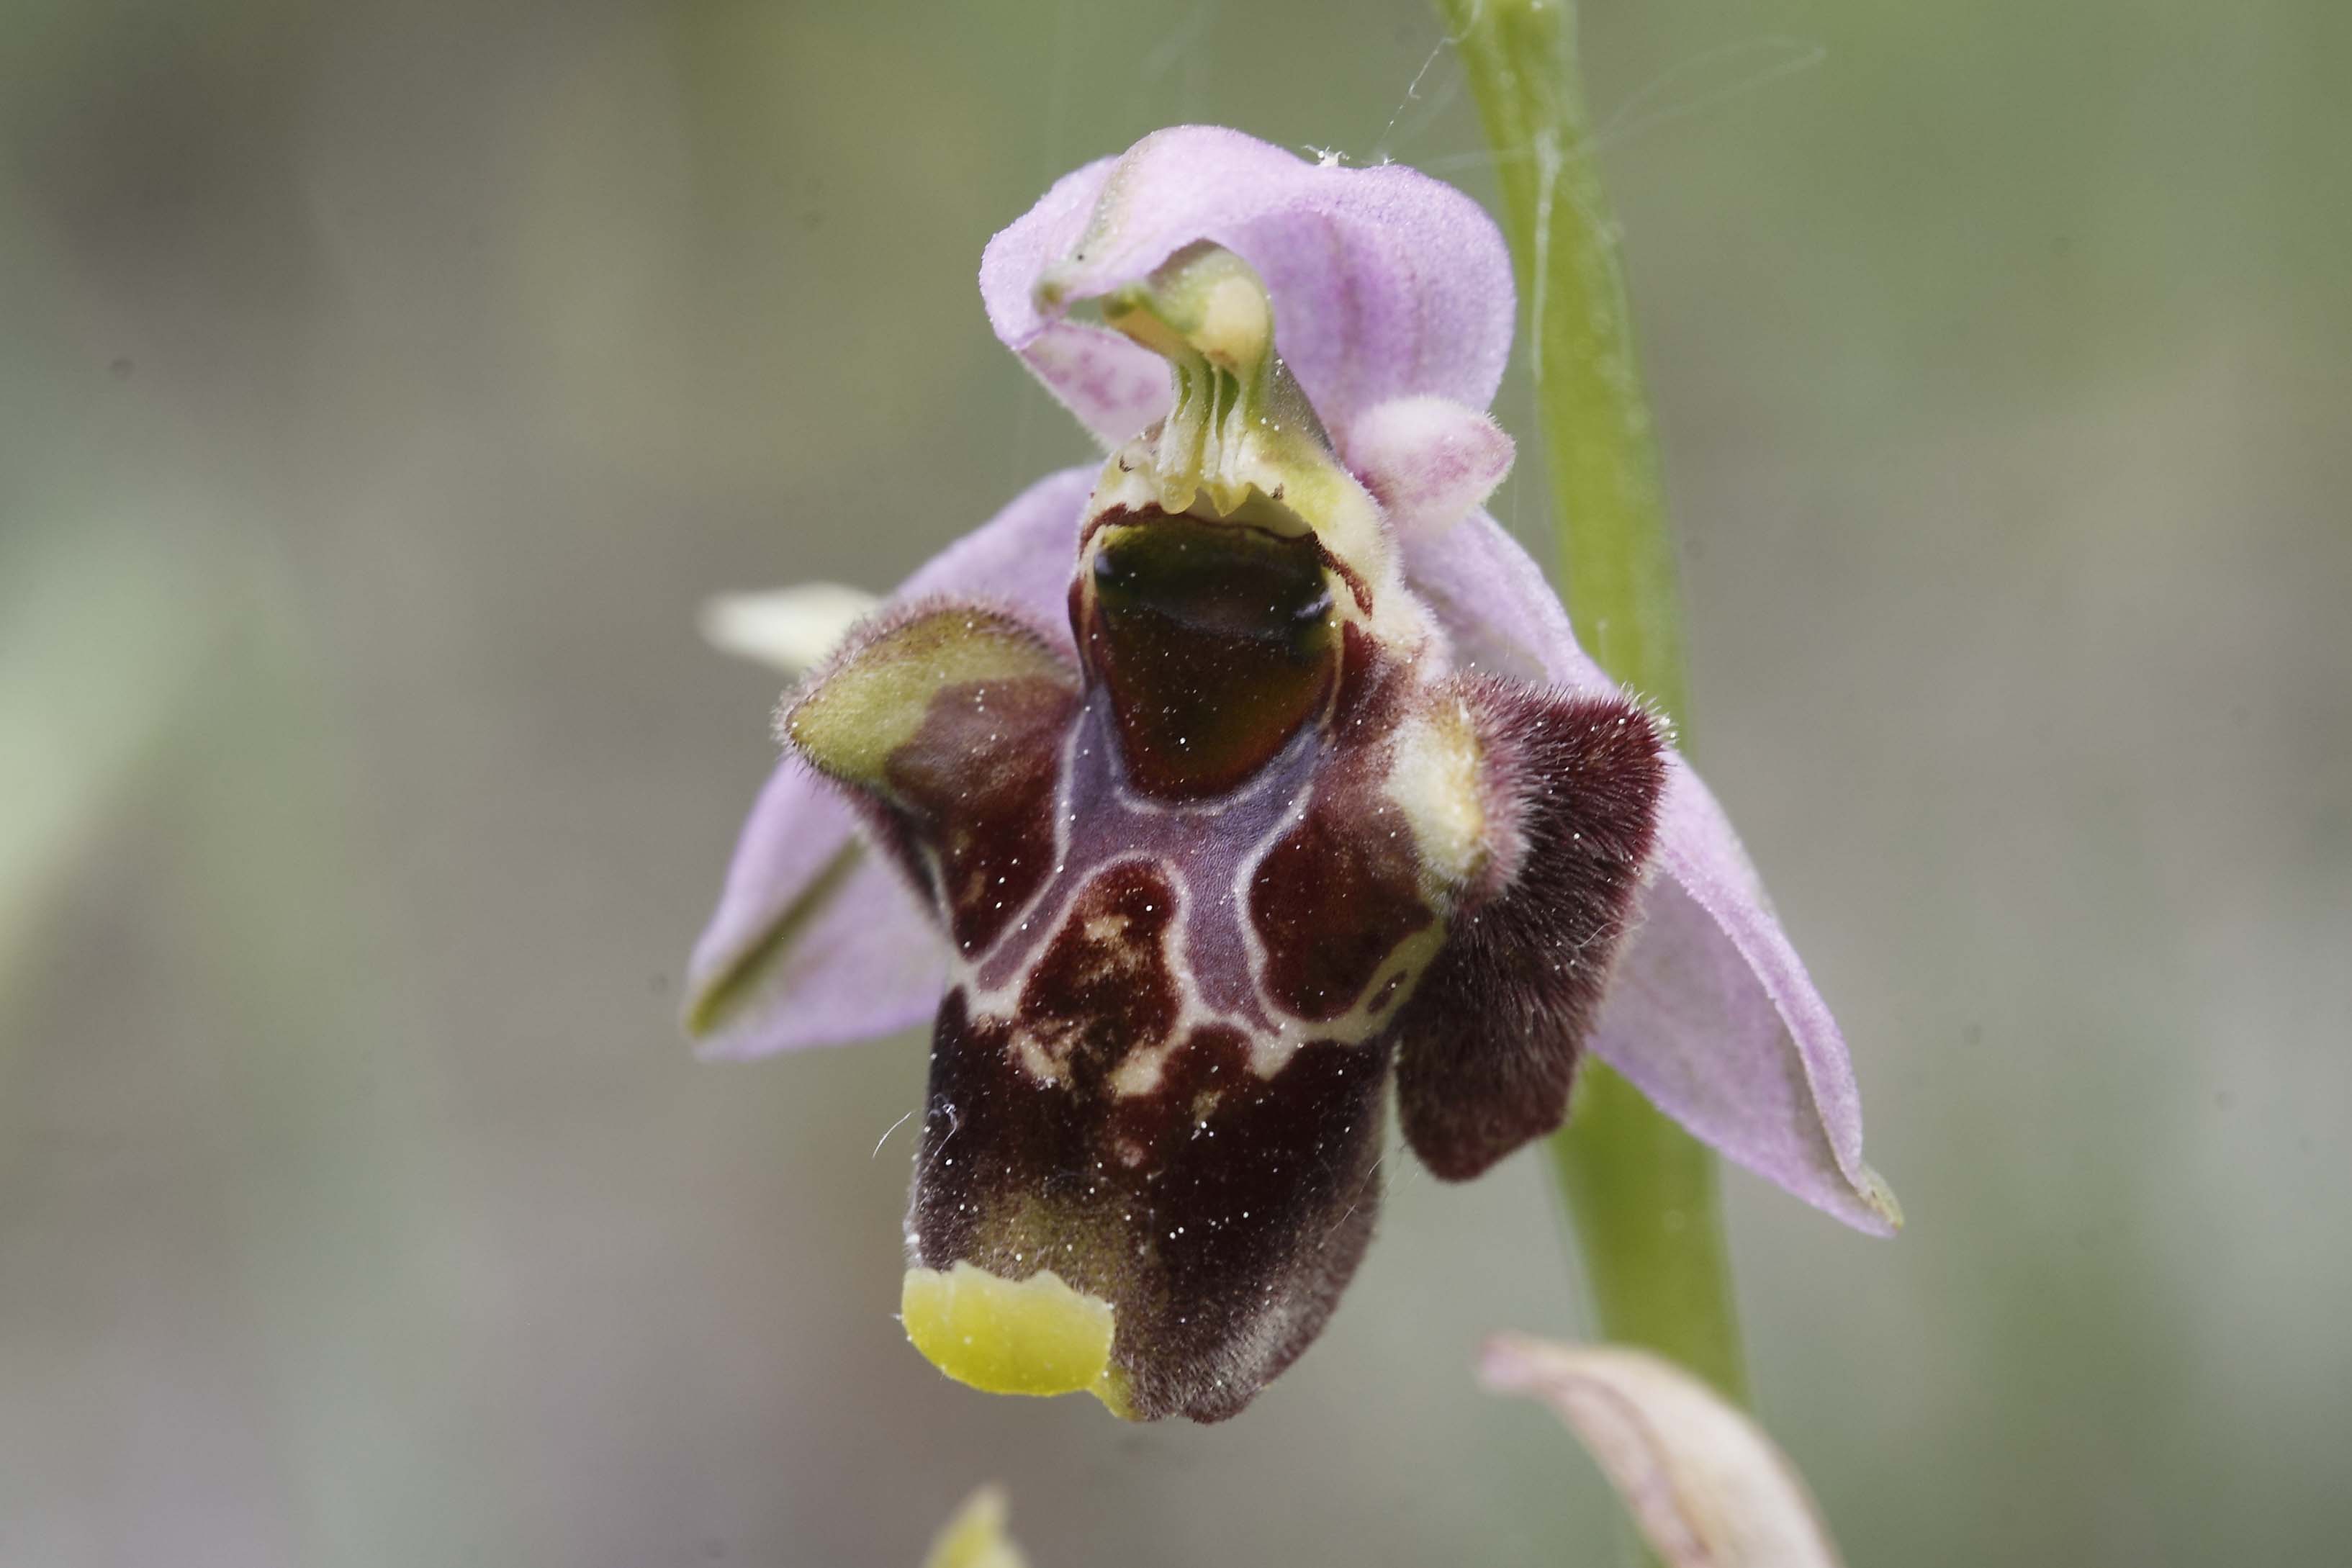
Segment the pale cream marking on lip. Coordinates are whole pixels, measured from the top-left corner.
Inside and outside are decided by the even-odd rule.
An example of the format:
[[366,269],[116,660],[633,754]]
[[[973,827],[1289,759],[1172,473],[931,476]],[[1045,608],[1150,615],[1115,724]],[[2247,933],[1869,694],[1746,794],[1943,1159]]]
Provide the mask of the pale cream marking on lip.
[[[1349,1046],[1361,1045],[1378,1035],[1396,1015],[1443,943],[1444,928],[1442,912],[1433,908],[1433,921],[1391,950],[1348,1011],[1319,1024],[1294,1018],[1274,1002],[1266,976],[1271,959],[1251,913],[1246,894],[1263,861],[1284,835],[1304,819],[1313,799],[1310,788],[1237,868],[1234,889],[1255,992],[1276,1027],[1251,1034],[1251,1070],[1262,1079],[1273,1079],[1308,1041],[1326,1041]],[[1401,994],[1383,1007],[1373,1005],[1392,988]]]
[[[1025,939],[1030,953],[1041,952],[1060,923],[1058,918],[1040,937],[1030,934],[1047,901],[1061,884],[1074,843],[1077,809],[1073,795],[1076,785],[1078,750],[1085,737],[1082,688],[1080,721],[1070,725],[1061,742],[1055,784],[1049,868],[1034,891],[1012,912],[993,942],[975,959],[967,961],[951,942],[950,986],[962,985],[976,1008],[982,993],[977,981],[980,970],[1003,954],[1008,943]],[[941,885],[936,862],[929,860],[936,885]],[[1015,989],[1024,971],[1015,969]]]
[[[1105,860],[1096,876],[1129,865],[1146,865],[1160,872],[1171,887],[1170,920],[1162,941],[1169,941],[1168,966],[1180,1005],[1168,1034],[1160,1040],[1132,1046],[1108,1080],[1115,1098],[1128,1098],[1154,1092],[1173,1050],[1200,1028],[1224,1026],[1253,1040],[1261,1031],[1209,1007],[1201,998],[1188,954],[1191,891],[1180,869],[1150,854],[1135,853]],[[1020,969],[993,991],[978,988],[976,978],[965,978],[968,1014],[974,1023],[1011,1028],[1014,1058],[1030,1076],[1045,1085],[1062,1082],[1061,1063],[1019,1022],[1019,994],[1029,975]],[[1044,953],[1078,917],[1075,908],[1094,878],[1075,887],[1060,918],[1037,946]],[[1087,916],[1085,934],[1116,938],[1126,927],[1118,916]]]
[[[1114,1097],[1129,1098],[1154,1093],[1175,1048],[1197,1028],[1213,1026],[1234,1028],[1248,1042],[1248,1068],[1260,1080],[1272,1080],[1310,1040],[1354,1047],[1372,1039],[1391,1021],[1444,942],[1442,916],[1395,947],[1347,1011],[1321,1023],[1297,1019],[1274,1003],[1265,975],[1271,959],[1250,911],[1249,890],[1265,857],[1304,818],[1314,799],[1311,783],[1238,861],[1231,887],[1252,991],[1271,1026],[1212,1010],[1201,998],[1189,952],[1192,889],[1182,868],[1153,854],[1139,852],[1107,858],[1093,876],[1069,886],[1055,922],[1029,945],[1033,957],[1046,952],[1076,916],[1075,907],[1097,877],[1123,865],[1140,864],[1155,868],[1172,889],[1167,958],[1179,1001],[1178,1016],[1167,1037],[1132,1046],[1109,1080]],[[1019,995],[1029,976],[1029,966],[1015,967],[996,988],[981,988],[976,974],[995,950],[973,963],[956,958],[951,984],[962,986],[972,1022],[1012,1028],[1013,1057],[1024,1070],[1043,1085],[1062,1082],[1061,1065],[1053,1052],[1019,1024]],[[1125,924],[1117,916],[1088,916],[1086,934],[1100,939],[1115,937]],[[1057,813],[1057,850],[1066,853],[1068,813]],[[1031,902],[1040,902],[1066,868],[1058,852],[1055,873]],[[1378,1008],[1373,1004],[1390,992],[1403,993]]]
[[1180,1031],[1159,1042],[1132,1048],[1109,1078],[1108,1083],[1114,1099],[1129,1099],[1151,1094],[1159,1089],[1164,1077],[1166,1065],[1186,1036]]
[[1304,819],[1315,798],[1312,778],[1281,817],[1238,859],[1230,892],[1239,926],[1252,989],[1260,1007],[1275,1026],[1249,1033],[1251,1071],[1263,1079],[1271,1079],[1286,1065],[1306,1039],[1306,1024],[1293,1019],[1273,1001],[1266,977],[1271,959],[1254,916],[1251,895],[1257,874],[1273,848]]
[[1380,792],[1402,814],[1411,829],[1421,865],[1422,896],[1441,914],[1452,904],[1456,891],[1470,883],[1486,864],[1486,820],[1480,784],[1482,755],[1474,719],[1465,701],[1456,697],[1407,715],[1398,725]]
[[[1391,991],[1408,993],[1444,941],[1443,917],[1394,949],[1346,1014],[1318,1024],[1295,1018],[1273,1002],[1266,978],[1269,956],[1250,912],[1250,887],[1267,853],[1303,819],[1314,799],[1312,773],[1284,813],[1237,860],[1231,889],[1249,985],[1264,1021],[1234,1017],[1209,1008],[1200,995],[1189,952],[1191,887],[1182,868],[1148,852],[1111,857],[1097,873],[1127,862],[1152,865],[1171,883],[1174,903],[1168,965],[1180,1000],[1178,1018],[1165,1040],[1132,1047],[1111,1079],[1113,1095],[1123,1098],[1154,1092],[1176,1046],[1201,1026],[1233,1027],[1249,1042],[1249,1068],[1260,1079],[1272,1080],[1310,1039],[1351,1046],[1370,1041],[1394,1017],[1402,999],[1375,1010],[1373,1002]],[[1013,1027],[1015,1059],[1040,1083],[1058,1082],[1060,1071],[1050,1052],[1017,1026],[1019,993],[1035,959],[1050,950],[1093,877],[1063,887],[1076,835],[1078,753],[1089,732],[1082,712],[1064,741],[1055,788],[1053,868],[986,952],[971,962],[951,954],[951,984],[962,986],[972,1020]],[[1370,629],[1386,657],[1401,661],[1407,679],[1425,688],[1424,658],[1442,665],[1444,643],[1425,604],[1404,587],[1401,561],[1387,560]],[[1110,783],[1118,810],[1137,816],[1171,816],[1202,812],[1201,802],[1159,800],[1114,777]],[[1022,940],[1028,961],[1013,966],[997,987],[982,988],[977,976],[1013,940]],[[1088,518],[1139,478],[1113,458]],[[1217,803],[1223,808],[1278,785],[1276,767],[1270,765]],[[1063,906],[1042,934],[1032,933],[1046,901],[1060,888]],[[1076,573],[1081,581],[1099,531],[1088,527],[1077,554]],[[935,857],[925,851],[936,885],[945,886]],[[1106,917],[1094,917],[1091,934],[1107,937]],[[1319,746],[1328,742],[1304,732],[1295,743]]]

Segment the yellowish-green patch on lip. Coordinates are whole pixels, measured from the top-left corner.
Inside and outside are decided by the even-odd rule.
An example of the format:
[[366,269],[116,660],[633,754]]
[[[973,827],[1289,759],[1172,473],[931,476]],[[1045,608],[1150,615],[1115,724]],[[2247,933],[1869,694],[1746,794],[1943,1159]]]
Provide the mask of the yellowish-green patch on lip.
[[1078,1392],[1092,1393],[1117,1415],[1132,1419],[1121,1379],[1109,1364],[1116,1313],[1110,1302],[1076,1289],[1049,1269],[1020,1280],[1008,1280],[961,1260],[948,1270],[911,1268],[902,1286],[901,1318],[910,1342],[946,1375],[985,1392],[1045,1396]]

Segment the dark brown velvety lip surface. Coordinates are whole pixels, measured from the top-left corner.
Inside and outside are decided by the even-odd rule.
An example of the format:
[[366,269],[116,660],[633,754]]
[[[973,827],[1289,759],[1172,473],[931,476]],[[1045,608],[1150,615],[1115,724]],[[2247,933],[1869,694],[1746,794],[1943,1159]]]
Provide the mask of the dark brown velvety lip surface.
[[[1319,1332],[1360,1261],[1373,1225],[1388,1084],[1399,1081],[1407,1139],[1440,1176],[1467,1176],[1557,1123],[1647,855],[1663,773],[1653,727],[1623,701],[1429,672],[1354,620],[1340,626],[1318,545],[1223,523],[1132,514],[1091,534],[1099,565],[1071,585],[1079,666],[1065,667],[1035,631],[982,605],[931,605],[938,631],[1047,651],[1001,677],[926,683],[925,672],[987,665],[949,639],[906,668],[912,714],[885,714],[899,739],[857,803],[954,941],[950,984],[936,1022],[908,1226],[910,1262],[938,1270],[966,1263],[1009,1280],[1049,1270],[1114,1309],[1112,1363],[1134,1415],[1218,1420],[1237,1413]],[[1468,811],[1490,838],[1459,888],[1429,882],[1407,790],[1455,774],[1400,760],[1447,725],[1463,735]]]
[[1378,1164],[1387,1072],[1386,1047],[1308,1044],[1271,1079],[1252,1074],[1243,1033],[1216,1026],[1192,1029],[1164,1059],[1156,1087],[1142,1095],[1114,1096],[1108,1078],[1124,1055],[1100,1049],[1107,1037],[1096,1034],[1068,1058],[1068,1077],[1049,1085],[1020,1068],[1013,1048],[1019,1023],[974,1021],[960,990],[943,1005],[935,1033],[928,1106],[910,1217],[914,1261],[940,1269],[962,1260],[1014,1279],[1050,1267],[1076,1288],[1114,1303],[1114,1358],[1136,1415],[1218,1420],[1236,1413],[1318,1332],[1360,1258],[1379,1207]]

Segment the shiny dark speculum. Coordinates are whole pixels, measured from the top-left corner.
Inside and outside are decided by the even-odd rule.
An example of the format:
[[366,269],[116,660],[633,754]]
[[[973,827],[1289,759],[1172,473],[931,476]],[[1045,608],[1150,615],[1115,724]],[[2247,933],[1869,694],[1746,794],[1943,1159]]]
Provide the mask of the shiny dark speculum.
[[1092,615],[1075,628],[1090,665],[1109,686],[1134,785],[1155,795],[1197,798],[1230,789],[1265,763],[1301,725],[1328,705],[1335,675],[1337,638],[1321,550],[1310,536],[1283,538],[1246,525],[1149,513],[1107,527],[1092,560]]

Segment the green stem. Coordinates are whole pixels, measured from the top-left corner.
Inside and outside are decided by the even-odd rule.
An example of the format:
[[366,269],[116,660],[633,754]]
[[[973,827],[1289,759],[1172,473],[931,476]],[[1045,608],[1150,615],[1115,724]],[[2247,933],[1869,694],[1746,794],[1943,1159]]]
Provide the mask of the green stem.
[[[1582,643],[1610,674],[1679,721],[1686,709],[1684,645],[1674,545],[1664,509],[1652,424],[1634,355],[1614,223],[1588,132],[1579,73],[1573,0],[1435,0],[1470,80],[1496,157],[1506,226],[1528,315],[1528,334],[1569,607]],[[1587,1061],[1570,1121],[1550,1142],[1555,1173],[1574,1223],[1601,1335],[1648,1347],[1698,1373],[1732,1398],[1744,1399],[1745,1379],[1714,1156],[1607,1067]]]

